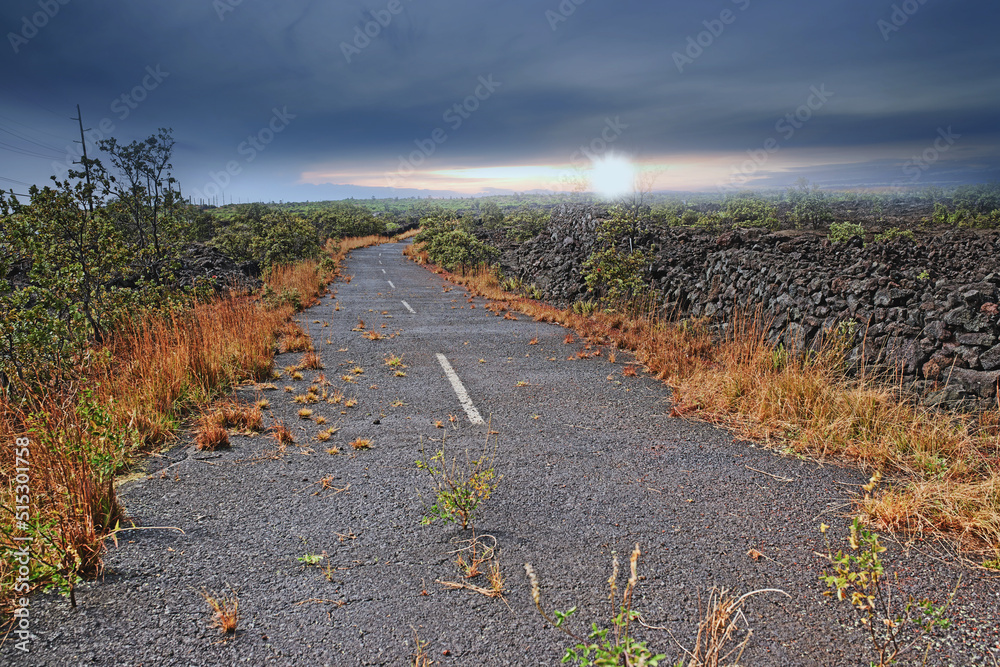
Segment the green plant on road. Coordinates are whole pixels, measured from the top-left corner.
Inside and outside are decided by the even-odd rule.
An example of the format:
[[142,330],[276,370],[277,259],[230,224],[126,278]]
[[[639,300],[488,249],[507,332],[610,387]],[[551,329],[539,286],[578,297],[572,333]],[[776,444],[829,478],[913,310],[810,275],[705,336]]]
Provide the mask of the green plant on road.
[[497,450],[495,443],[491,449],[488,437],[478,457],[474,458],[466,450],[463,462],[458,456],[448,456],[443,446],[427,459],[423,445],[421,449],[422,459],[416,461],[417,468],[428,471],[433,481],[434,504],[426,508],[421,523],[427,525],[439,520],[443,523],[459,523],[463,529],[474,526],[476,513],[481,503],[489,498],[498,485],[502,477],[496,473],[495,464]]
[[[553,609],[552,617],[542,608],[539,582],[531,564],[525,563],[525,570],[529,580],[534,604],[544,619],[577,642],[573,647],[566,649],[562,662],[575,664],[584,667],[591,666],[608,667],[622,665],[645,665],[655,667],[666,658],[665,654],[653,654],[647,647],[645,642],[638,642],[630,633],[630,624],[639,618],[640,614],[632,608],[633,594],[638,580],[637,563],[641,553],[637,543],[629,560],[630,575],[622,595],[617,614],[611,618],[611,628],[602,628],[595,622],[585,638],[565,628],[565,622],[578,610],[574,607],[564,612]],[[612,610],[615,608],[619,567],[617,555],[613,553],[612,575],[608,580]]]
[[[824,571],[819,579],[829,587],[824,595],[849,602],[860,616],[861,623],[865,626],[878,658],[877,666],[884,667],[894,664],[897,658],[913,648],[935,627],[948,628],[951,622],[944,617],[951,600],[938,607],[928,600],[917,601],[910,595],[900,610],[893,607],[894,594],[881,557],[887,548],[881,545],[878,533],[870,530],[856,517],[851,524],[847,550],[839,550],[834,554],[827,532],[829,526],[822,524],[820,528],[827,543],[827,558],[832,566],[832,571]],[[879,476],[875,475],[864,488],[869,494],[879,482]]]

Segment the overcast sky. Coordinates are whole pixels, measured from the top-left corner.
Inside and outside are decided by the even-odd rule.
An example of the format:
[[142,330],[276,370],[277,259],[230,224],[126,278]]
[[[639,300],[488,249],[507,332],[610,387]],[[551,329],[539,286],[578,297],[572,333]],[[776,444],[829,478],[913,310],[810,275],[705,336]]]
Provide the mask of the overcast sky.
[[784,187],[803,175],[827,187],[1000,181],[1000,4],[993,0],[827,0],[820,2],[748,0],[467,0],[175,0],[167,1],[4,0],[1,9],[0,186],[24,193],[29,183],[42,184],[74,157],[76,103],[81,105],[85,126],[128,142],[171,127],[177,141],[173,164],[186,194],[246,201],[497,192],[578,188],[594,160],[635,165],[660,190]]

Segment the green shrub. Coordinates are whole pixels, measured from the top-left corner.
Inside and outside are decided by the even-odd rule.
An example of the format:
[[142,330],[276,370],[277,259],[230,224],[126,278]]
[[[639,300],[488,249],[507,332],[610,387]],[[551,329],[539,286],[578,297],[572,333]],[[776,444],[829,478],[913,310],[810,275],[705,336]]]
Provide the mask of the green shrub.
[[893,227],[883,232],[875,235],[873,239],[873,243],[886,243],[894,241],[898,239],[905,239],[911,242],[915,241],[915,237],[912,230],[902,230],[897,227]]
[[834,223],[830,225],[828,237],[831,242],[838,243],[849,241],[852,237],[864,237],[864,230],[861,224],[846,222]]
[[695,226],[698,224],[700,217],[698,212],[692,209],[686,209],[680,217],[680,224],[683,226]]
[[608,218],[600,223],[597,232],[598,236],[596,248],[583,264],[583,276],[590,292],[600,292],[603,302],[614,305],[629,305],[641,299],[649,292],[646,277],[650,259],[646,251],[633,245],[631,238],[637,231],[637,221],[633,213],[622,207],[615,207]]
[[811,187],[806,179],[802,178],[797,182],[796,186],[787,192],[787,198],[792,207],[790,218],[798,228],[806,227],[814,228],[827,223],[833,220],[832,209],[825,195],[815,186]]
[[761,227],[771,229],[777,229],[779,225],[777,214],[777,207],[757,197],[752,196],[738,196],[728,199],[721,213],[722,219],[737,227]]
[[417,243],[423,243],[431,261],[449,271],[457,270],[464,274],[468,270],[490,262],[499,253],[496,248],[480,241],[468,230],[468,224],[460,220],[444,220],[437,218],[423,220],[421,232],[413,239]]

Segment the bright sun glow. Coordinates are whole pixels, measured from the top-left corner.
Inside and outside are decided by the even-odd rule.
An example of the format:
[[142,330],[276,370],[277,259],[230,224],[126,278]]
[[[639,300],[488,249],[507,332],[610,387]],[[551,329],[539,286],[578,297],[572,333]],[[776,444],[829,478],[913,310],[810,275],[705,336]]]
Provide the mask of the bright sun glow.
[[608,156],[594,161],[590,174],[590,185],[592,191],[605,198],[613,198],[633,193],[635,185],[635,170],[632,164],[627,158],[619,156]]

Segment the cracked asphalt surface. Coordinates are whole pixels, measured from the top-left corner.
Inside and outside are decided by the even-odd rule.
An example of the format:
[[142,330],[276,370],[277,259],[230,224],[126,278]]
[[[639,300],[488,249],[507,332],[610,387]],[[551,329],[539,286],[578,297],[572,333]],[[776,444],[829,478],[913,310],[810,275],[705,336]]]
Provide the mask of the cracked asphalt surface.
[[[120,487],[129,516],[140,526],[175,526],[185,531],[154,530],[126,533],[108,555],[105,577],[79,587],[77,610],[55,594],[37,595],[31,602],[33,641],[26,656],[4,645],[0,661],[12,665],[407,665],[419,636],[438,665],[556,665],[570,641],[541,618],[532,603],[522,564],[534,564],[546,609],[580,607],[568,626],[580,635],[609,616],[607,586],[613,549],[625,561],[636,542],[642,549],[635,606],[649,626],[664,627],[686,646],[696,633],[699,603],[714,584],[741,593],[769,587],[788,592],[756,595],[744,609],[753,633],[741,665],[867,665],[871,656],[851,611],[822,597],[819,522],[844,535],[851,496],[865,479],[857,470],[778,456],[706,424],[670,417],[670,391],[649,376],[623,376],[626,354],[567,360],[586,347],[584,342],[564,343],[567,330],[519,315],[515,321],[497,316],[457,287],[402,257],[403,243],[354,251],[344,267],[354,277],[297,318],[312,337],[326,369],[276,379],[265,421],[283,420],[297,439],[280,457],[270,436],[233,436],[233,448],[213,454],[195,452],[187,435],[174,449],[146,461],[148,476]],[[453,552],[472,531],[420,523],[431,479],[415,466],[421,448],[479,452],[492,428],[501,485],[478,514],[477,533],[495,536],[507,591],[504,602],[435,583],[461,580]],[[955,606],[961,620],[939,638],[928,664],[992,665],[997,648],[998,583],[980,574],[890,543],[890,560],[911,590],[941,601],[963,576]],[[239,595],[241,617],[236,637],[224,638],[212,627],[202,590],[222,595],[231,589]],[[310,406],[327,424],[300,419],[292,395],[303,394],[319,373],[358,405],[320,403]],[[435,355],[445,355],[487,424],[473,425]],[[637,636],[675,661],[682,653],[667,631],[637,627]],[[360,320],[387,338],[371,341],[356,329]],[[389,354],[403,356],[405,378],[384,362]],[[355,451],[347,444],[358,437],[372,440],[371,450]],[[276,368],[295,364],[302,354],[279,355]],[[300,556],[326,553],[319,566],[305,565]],[[340,428],[328,443],[315,438],[331,425]],[[240,390],[241,400],[254,401],[255,391]]]

